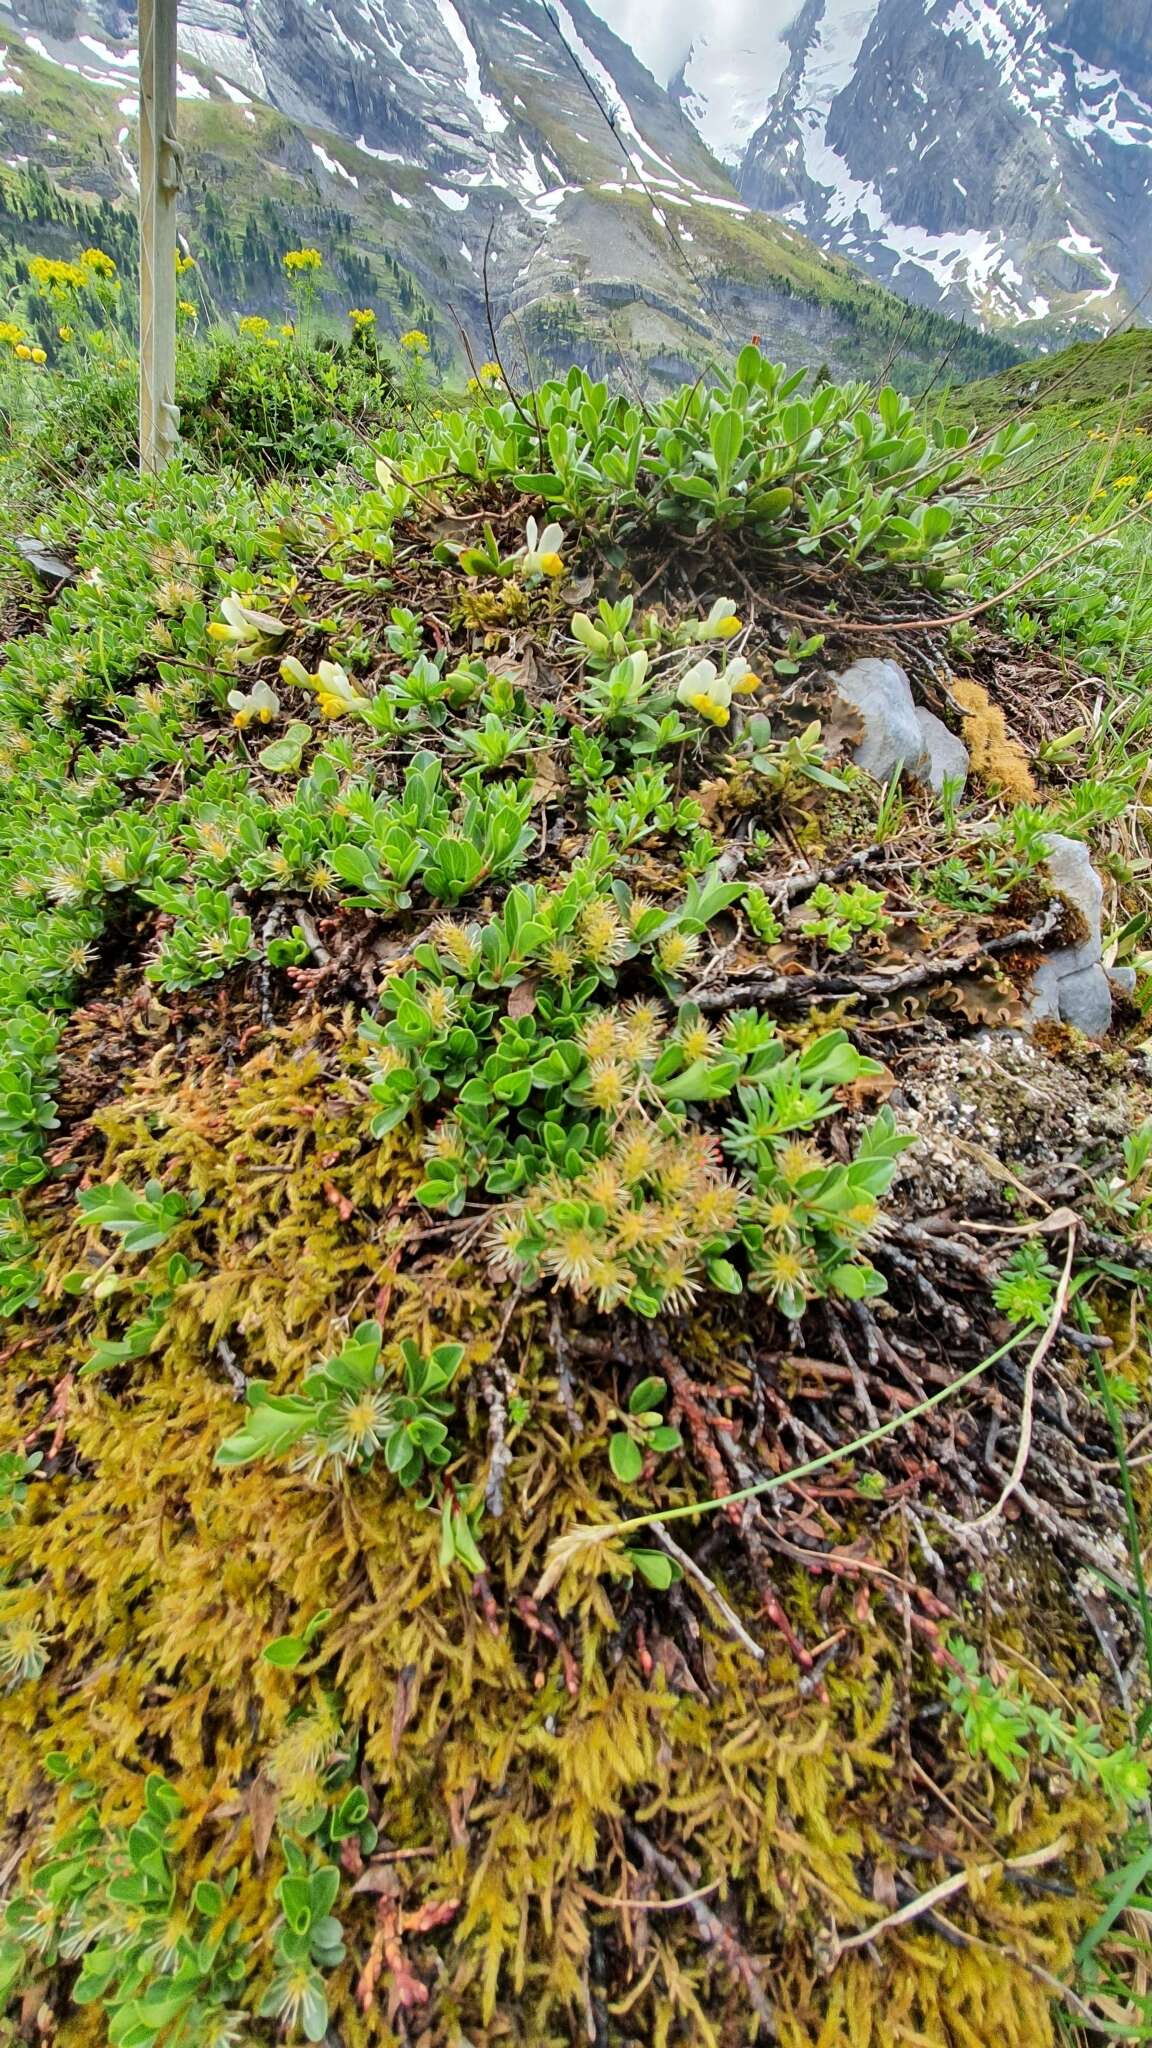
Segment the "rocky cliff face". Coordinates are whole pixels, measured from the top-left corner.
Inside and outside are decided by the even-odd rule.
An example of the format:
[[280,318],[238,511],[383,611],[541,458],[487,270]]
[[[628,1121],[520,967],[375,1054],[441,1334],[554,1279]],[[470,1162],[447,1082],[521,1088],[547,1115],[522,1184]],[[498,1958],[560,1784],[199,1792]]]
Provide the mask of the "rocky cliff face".
[[747,146],[737,177],[744,198],[799,224],[825,248],[836,249],[918,302],[994,323],[1035,323],[1039,332],[1069,320],[1104,326],[1139,301],[1152,281],[1152,4],[1144,0],[805,0],[784,37],[787,56],[763,121]]
[[[179,13],[180,49],[220,83],[228,83],[303,124],[316,125],[393,163],[412,162],[477,187],[483,183],[532,200],[594,164],[607,176],[626,155],[625,176],[633,179],[641,168],[676,184],[716,186],[716,169],[694,131],[650,76],[581,0],[544,7],[539,0],[507,0],[498,10],[477,0],[202,0],[186,0]],[[53,40],[50,55],[97,83],[124,69],[135,37],[135,9],[119,0],[13,0],[0,14]],[[619,124],[617,140],[596,105],[596,93]],[[553,148],[540,151],[545,132]]]
[[[188,164],[185,214],[190,238],[212,260],[215,295],[263,312],[278,284],[278,251],[302,239],[351,249],[344,304],[371,302],[387,327],[428,326],[442,361],[458,349],[461,328],[483,358],[491,353],[491,329],[534,370],[581,358],[618,375],[683,374],[759,332],[786,354],[826,362],[835,373],[858,374],[887,360],[901,310],[844,264],[823,257],[793,228],[755,214],[680,108],[582,0],[578,0],[183,0],[180,10],[180,127]],[[135,173],[135,10],[118,0],[0,0],[0,159],[43,166],[62,187],[130,201]],[[929,323],[900,335],[902,366],[931,364],[955,339],[948,327]]]

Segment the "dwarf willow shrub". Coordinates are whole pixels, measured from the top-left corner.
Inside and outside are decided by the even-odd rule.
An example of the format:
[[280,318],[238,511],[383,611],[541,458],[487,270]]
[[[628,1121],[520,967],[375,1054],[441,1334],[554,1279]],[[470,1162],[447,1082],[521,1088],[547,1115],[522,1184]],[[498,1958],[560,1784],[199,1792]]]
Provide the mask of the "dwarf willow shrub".
[[922,420],[911,402],[890,388],[875,396],[865,384],[826,384],[803,396],[806,372],[789,374],[749,344],[732,370],[682,388],[648,409],[577,370],[536,390],[530,406],[492,396],[468,413],[448,414],[417,436],[386,435],[380,444],[400,483],[418,485],[447,471],[476,479],[500,477],[577,515],[622,530],[655,517],[689,533],[734,526],[784,547],[837,556],[858,567],[885,560],[938,571],[953,558],[954,494],[991,476],[1030,437],[1027,427],[1009,426],[978,450],[968,429]]
[[[712,874],[691,882],[683,903],[669,911],[634,896],[620,880],[601,893],[602,870],[589,857],[562,890],[512,889],[499,916],[482,925],[442,921],[414,951],[414,966],[384,985],[380,1018],[361,1027],[375,1051],[373,1130],[384,1137],[416,1109],[442,1104],[448,1111],[428,1134],[422,1202],[457,1215],[474,1189],[508,1200],[493,1233],[506,1268],[525,1286],[551,1276],[609,1308],[623,1304],[645,1315],[684,1307],[705,1282],[734,1293],[744,1284],[728,1253],[740,1250],[752,1283],[796,1318],[815,1294],[837,1292],[859,1298],[881,1290],[880,1276],[859,1254],[904,1144],[885,1115],[866,1132],[851,1167],[830,1167],[798,1134],[812,1130],[836,1108],[835,1089],[881,1070],[854,1050],[843,1031],[826,1032],[801,1053],[789,1053],[771,1020],[744,1010],[714,1031],[682,995],[679,977],[709,921],[743,892]],[[659,997],[606,1008],[600,999],[627,963],[639,961],[676,1013],[670,1023]],[[741,1112],[724,1133],[723,1148],[743,1170],[741,1182],[727,1178],[713,1133],[691,1121],[704,1107],[735,1097]],[[514,1017],[488,997],[530,975],[535,981],[532,1012]]]
[[[7,1907],[0,1953],[0,1992],[22,1981],[26,1951],[33,1963],[46,1968],[61,1962],[81,1965],[72,1996],[77,2005],[99,2003],[109,2018],[110,2038],[125,2048],[203,2048],[236,2040],[243,2016],[235,2007],[248,1970],[225,1912],[228,1891],[213,1884],[196,1885],[192,1900],[178,1901],[172,1827],[183,1812],[183,1802],[162,1776],[153,1773],[146,1782],[143,1809],[130,1826],[103,1826],[94,1801],[95,1788],[78,1781],[71,1787],[81,1813],[56,1854],[37,1868],[29,1889],[17,1893]],[[67,1778],[66,1759],[57,1764]]]

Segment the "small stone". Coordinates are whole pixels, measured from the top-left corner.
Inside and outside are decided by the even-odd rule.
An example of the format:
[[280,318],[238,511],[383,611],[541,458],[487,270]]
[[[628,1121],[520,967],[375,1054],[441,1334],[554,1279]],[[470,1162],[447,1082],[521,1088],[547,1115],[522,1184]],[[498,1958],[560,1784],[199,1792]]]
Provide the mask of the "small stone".
[[1073,945],[1058,948],[1044,957],[1034,976],[1029,1005],[1032,1022],[1055,1017],[1088,1037],[1101,1038],[1112,1028],[1112,995],[1109,977],[1101,964],[1103,885],[1084,843],[1061,834],[1048,834],[1046,840],[1048,881],[1052,892],[1065,900],[1079,915],[1087,929],[1086,936]]
[[1115,965],[1107,970],[1109,980],[1113,986],[1124,995],[1133,995],[1137,985],[1138,976],[1135,968],[1123,965]]
[[16,536],[13,543],[16,550],[40,582],[47,587],[76,581],[76,570],[55,555],[33,536]]
[[970,764],[969,751],[961,738],[950,730],[938,716],[923,707],[916,707],[915,712],[925,750],[925,760],[911,772],[938,794],[945,781],[958,781],[962,790],[966,783]]
[[835,681],[835,689],[840,698],[858,712],[863,722],[863,735],[855,751],[855,763],[878,782],[887,783],[898,770],[916,770],[924,760],[926,749],[909,683],[904,670],[893,661],[870,658],[857,661]]
[[1059,985],[1060,1018],[1065,1024],[1092,1038],[1100,1038],[1106,1035],[1112,1024],[1112,1001],[1107,973],[1097,964],[1063,977]]

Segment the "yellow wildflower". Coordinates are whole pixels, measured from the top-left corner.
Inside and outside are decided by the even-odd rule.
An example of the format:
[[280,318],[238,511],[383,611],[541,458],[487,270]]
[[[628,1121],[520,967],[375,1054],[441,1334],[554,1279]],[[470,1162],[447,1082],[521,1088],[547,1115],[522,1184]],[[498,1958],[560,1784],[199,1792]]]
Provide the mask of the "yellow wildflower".
[[83,252],[79,260],[81,268],[91,276],[107,280],[117,279],[117,267],[115,261],[105,252],[97,248],[89,248]]
[[289,276],[299,275],[319,272],[323,265],[323,257],[319,251],[311,248],[300,248],[286,252],[282,260],[284,269]]
[[175,256],[175,270],[178,277],[184,275],[196,266],[196,260],[190,255],[185,254],[177,248]]
[[31,348],[25,343],[20,343],[15,346],[14,354],[20,359],[25,361],[31,360],[32,354]]
[[724,673],[724,679],[728,684],[732,694],[736,696],[751,696],[762,686],[762,678],[740,657],[734,657],[728,664]]
[[354,308],[349,310],[347,316],[354,329],[358,332],[365,332],[376,324],[376,312],[370,308]]
[[280,700],[265,682],[259,680],[248,694],[237,690],[229,691],[227,698],[228,707],[233,711],[233,724],[242,731],[255,720],[265,725],[271,722],[279,712]]
[[1112,480],[1112,490],[1128,488],[1136,484],[1139,479],[1134,473],[1118,476]]
[[687,704],[707,720],[718,726],[722,726],[729,722],[730,712],[729,707],[711,696],[706,692],[700,692],[690,696],[687,700]]
[[62,322],[57,329],[59,339],[66,344],[71,343],[74,338],[74,330],[71,325]]
[[248,315],[241,317],[238,323],[238,331],[242,336],[252,339],[262,339],[267,335],[270,325],[269,321],[263,316]]
[[233,591],[220,602],[223,622],[211,622],[207,628],[208,636],[224,645],[233,646],[240,659],[251,659],[268,652],[282,641],[289,629],[284,622],[243,604]]
[[43,348],[36,347],[31,350],[31,359],[34,364],[38,365],[42,365],[47,361],[46,353]]
[[30,279],[40,293],[54,297],[61,297],[84,288],[90,281],[89,272],[77,264],[41,256],[30,258],[27,266]]
[[358,690],[341,665],[324,660],[320,662],[315,673],[309,673],[295,656],[286,656],[279,667],[282,681],[315,691],[319,708],[324,718],[335,719],[349,715],[363,717],[367,713],[370,700]]
[[692,636],[698,640],[730,639],[742,630],[742,623],[731,600],[722,598],[716,600],[711,607],[707,618],[696,625]]
[[399,347],[414,357],[424,357],[429,353],[430,347],[429,337],[423,330],[412,329],[407,331],[399,337]]

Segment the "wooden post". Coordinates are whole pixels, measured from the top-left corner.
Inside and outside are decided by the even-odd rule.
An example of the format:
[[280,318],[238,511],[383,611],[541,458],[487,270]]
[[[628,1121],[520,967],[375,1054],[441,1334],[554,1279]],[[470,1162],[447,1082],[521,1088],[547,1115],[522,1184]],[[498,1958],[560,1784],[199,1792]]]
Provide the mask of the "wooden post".
[[139,462],[142,474],[161,470],[175,449],[180,424],[175,397],[176,278],[176,199],[182,183],[180,153],[176,140],[176,52],[177,0],[139,0],[140,342]]

